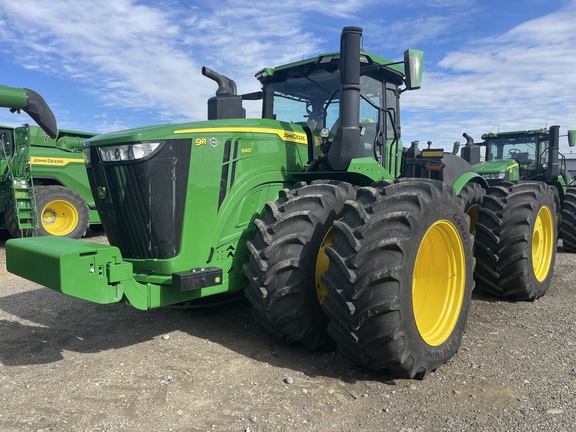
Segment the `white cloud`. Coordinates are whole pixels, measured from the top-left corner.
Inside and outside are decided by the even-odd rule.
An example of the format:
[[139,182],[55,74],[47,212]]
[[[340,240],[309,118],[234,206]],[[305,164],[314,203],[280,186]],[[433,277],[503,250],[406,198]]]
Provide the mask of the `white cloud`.
[[78,82],[93,95],[94,99],[108,107],[138,110],[152,110],[163,122],[206,118],[206,99],[214,94],[217,85],[201,75],[201,66],[206,65],[237,80],[239,92],[253,91],[260,88],[253,74],[262,67],[280,64],[318,53],[321,40],[306,28],[305,16],[314,13],[336,17],[350,17],[364,5],[375,0],[315,0],[303,3],[295,0],[287,0],[281,3],[256,1],[232,0],[206,4],[201,8],[183,2],[143,3],[132,0],[54,0],[49,2],[0,0],[0,46],[7,45],[24,68]]
[[[133,0],[55,0],[43,2],[32,0],[0,0],[0,53],[30,70],[74,83],[100,112],[107,112],[106,117],[93,119],[99,130],[167,121],[197,120],[206,118],[206,100],[216,91],[216,84],[201,75],[201,66],[206,65],[234,79],[241,93],[259,89],[254,73],[262,67],[281,64],[315,55],[323,51],[337,49],[341,25],[360,25],[365,28],[365,49],[399,60],[403,49],[421,44],[431,47],[456,43],[475,16],[476,0],[445,0],[404,2],[400,0],[326,0],[267,2],[256,0],[227,0],[192,5],[182,1],[145,2]],[[573,1],[562,10],[521,24],[504,34],[475,42],[448,53],[435,65],[426,56],[422,90],[403,93],[403,139],[431,140],[448,148],[465,130],[477,137],[486,130],[535,128],[557,123],[565,127],[575,127],[576,107],[570,92],[576,83],[575,62],[571,49],[576,43],[576,8]],[[67,110],[63,100],[56,100],[56,114],[60,122],[74,117],[75,113]],[[383,10],[398,11],[400,19],[387,22]],[[389,48],[400,49],[396,52],[386,52]],[[251,107],[252,116],[258,109]]]
[[481,134],[490,130],[519,130],[540,128],[560,123],[564,132],[569,128],[576,128],[576,104],[572,91],[576,86],[576,59],[573,55],[573,48],[576,44],[576,7],[573,3],[559,11],[526,22],[497,37],[487,38],[460,50],[448,53],[431,71],[425,71],[422,89],[405,97],[404,109],[409,108],[410,114],[403,128],[410,138],[420,137],[421,141],[432,137],[438,144],[447,148],[466,131],[479,140]]
[[189,103],[189,95],[199,93],[205,98],[209,93],[199,75],[200,66],[191,58],[185,56],[179,48],[178,29],[169,13],[133,3],[127,0],[38,2],[31,0],[21,0],[17,3],[1,0],[2,12],[9,29],[0,34],[2,40],[15,46],[23,64],[50,74],[81,81],[90,88],[104,104],[116,107],[140,109],[155,107],[159,110],[172,110],[190,117],[202,117],[206,109]]

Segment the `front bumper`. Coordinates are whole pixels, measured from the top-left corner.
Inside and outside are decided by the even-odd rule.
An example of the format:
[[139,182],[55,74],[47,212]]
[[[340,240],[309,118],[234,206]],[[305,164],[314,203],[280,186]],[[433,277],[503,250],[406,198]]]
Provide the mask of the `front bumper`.
[[226,291],[221,269],[211,268],[200,268],[165,276],[164,283],[141,282],[137,279],[146,279],[145,275],[134,275],[132,264],[123,260],[121,253],[117,247],[92,243],[61,237],[39,237],[35,238],[10,239],[6,243],[6,257],[7,271],[60,292],[74,297],[101,304],[105,304],[123,301],[138,309],[145,310],[196,299]]
[[36,238],[9,239],[6,243],[6,263],[8,271],[57,291],[93,302],[103,304],[117,302],[121,300],[124,294],[125,284],[133,281],[132,276],[132,264],[123,261],[119,249],[115,247],[81,241],[60,237],[40,237]]

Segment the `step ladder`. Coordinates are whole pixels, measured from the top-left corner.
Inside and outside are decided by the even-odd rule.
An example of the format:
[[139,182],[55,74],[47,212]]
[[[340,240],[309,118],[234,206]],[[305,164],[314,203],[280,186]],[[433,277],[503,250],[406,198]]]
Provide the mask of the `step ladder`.
[[38,220],[33,183],[31,177],[14,179],[12,182],[12,192],[14,203],[14,207],[16,219],[22,237],[28,237],[37,236]]
[[31,171],[31,149],[29,137],[29,129],[26,124],[25,127],[18,130],[15,135],[14,150],[12,157],[8,164],[8,178],[11,183],[12,196],[14,205],[14,215],[21,237],[36,237],[38,233],[39,220],[37,212],[35,196]]

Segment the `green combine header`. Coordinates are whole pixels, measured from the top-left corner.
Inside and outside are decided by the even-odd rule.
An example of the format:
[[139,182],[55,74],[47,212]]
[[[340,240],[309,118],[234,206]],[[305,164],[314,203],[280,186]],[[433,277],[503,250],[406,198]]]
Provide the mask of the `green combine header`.
[[79,238],[85,234],[89,224],[96,225],[100,223],[88,181],[82,153],[82,142],[96,134],[91,133],[58,129],[53,113],[39,94],[29,89],[0,86],[0,106],[8,108],[13,112],[25,111],[39,126],[25,124],[19,127],[0,126],[0,228],[4,228],[14,237],[45,235],[61,236]]

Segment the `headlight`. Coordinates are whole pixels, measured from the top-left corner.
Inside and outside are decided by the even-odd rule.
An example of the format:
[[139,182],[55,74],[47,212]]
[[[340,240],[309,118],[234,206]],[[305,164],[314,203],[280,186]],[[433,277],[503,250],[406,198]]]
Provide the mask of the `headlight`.
[[504,173],[488,174],[482,174],[482,177],[487,180],[501,180],[505,179],[506,175],[506,173],[502,172]]
[[90,152],[90,148],[88,143],[85,140],[82,144],[82,150],[84,161],[87,166],[89,166],[91,162]]
[[134,144],[113,146],[98,147],[98,149],[102,162],[109,162],[126,161],[142,159],[150,155],[160,146],[160,142],[146,142]]
[[84,148],[82,152],[83,152],[83,157],[86,165],[90,165],[91,160],[90,157],[90,149],[88,148]]

